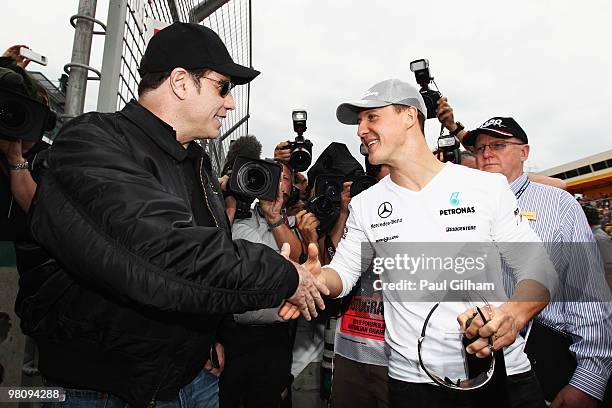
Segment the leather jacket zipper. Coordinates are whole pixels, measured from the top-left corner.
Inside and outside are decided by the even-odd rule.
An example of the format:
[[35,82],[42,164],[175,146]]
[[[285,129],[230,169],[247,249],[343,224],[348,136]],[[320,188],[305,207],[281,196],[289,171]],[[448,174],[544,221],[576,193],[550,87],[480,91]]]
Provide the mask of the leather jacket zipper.
[[[211,214],[217,228],[219,225],[215,216],[214,212],[213,212],[209,203],[205,185],[204,181],[203,170],[203,158],[200,158],[200,172],[199,172],[201,184],[202,185],[205,201],[208,209]],[[207,180],[208,182],[208,177]]]

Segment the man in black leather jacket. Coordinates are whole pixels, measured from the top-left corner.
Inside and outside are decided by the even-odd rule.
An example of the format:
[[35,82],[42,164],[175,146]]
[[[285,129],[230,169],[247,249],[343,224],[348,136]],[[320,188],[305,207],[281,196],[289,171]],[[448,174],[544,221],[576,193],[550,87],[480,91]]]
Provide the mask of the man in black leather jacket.
[[193,140],[217,137],[225,114],[236,107],[230,91],[233,84],[246,84],[260,73],[234,63],[219,37],[211,29],[195,24],[176,23],[153,36],[142,59],[140,69],[139,102],[132,101],[120,112],[106,114],[93,112],[78,117],[65,126],[36,173],[39,186],[30,211],[31,229],[34,237],[62,267],[33,269],[23,272],[17,309],[25,332],[35,338],[40,350],[39,368],[48,383],[67,388],[67,402],[98,407],[104,399],[137,407],[217,406],[217,378],[204,369],[223,315],[280,305],[285,298],[308,318],[316,315],[315,304],[324,308],[319,292],[329,293],[315,276],[321,271],[314,249],[305,265],[293,264],[265,246],[232,239],[218,184],[207,155]]

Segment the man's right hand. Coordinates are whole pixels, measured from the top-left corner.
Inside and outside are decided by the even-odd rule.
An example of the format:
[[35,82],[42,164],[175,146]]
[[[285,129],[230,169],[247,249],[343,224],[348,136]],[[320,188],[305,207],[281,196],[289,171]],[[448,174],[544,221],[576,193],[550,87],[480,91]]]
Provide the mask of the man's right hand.
[[285,162],[289,162],[291,154],[291,150],[289,147],[288,142],[285,141],[280,143],[275,147],[274,154],[274,159],[277,160]]
[[441,97],[437,102],[438,106],[436,110],[436,114],[438,119],[443,126],[450,132],[456,131],[457,126],[454,117],[453,108],[449,105],[446,97]]
[[[317,316],[316,306],[323,310],[326,306],[320,294],[329,295],[329,291],[325,283],[324,277],[321,273],[321,265],[318,258],[318,247],[314,244],[308,245],[308,260],[303,264],[293,263],[297,270],[299,275],[299,283],[296,291],[279,310],[278,314],[286,320],[300,316],[295,312],[299,311],[308,321]],[[289,249],[288,244],[284,244],[280,253],[288,259]]]

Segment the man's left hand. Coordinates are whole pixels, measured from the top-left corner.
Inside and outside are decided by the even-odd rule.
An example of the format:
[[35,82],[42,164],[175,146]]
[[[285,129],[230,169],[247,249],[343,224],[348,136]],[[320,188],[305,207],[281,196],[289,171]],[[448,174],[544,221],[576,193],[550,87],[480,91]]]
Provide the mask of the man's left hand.
[[437,117],[440,122],[445,128],[451,132],[456,130],[457,126],[455,122],[453,110],[451,106],[449,105],[446,97],[442,97],[437,101],[437,105],[436,113]]
[[[480,315],[472,307],[467,310],[457,318],[462,330],[465,332],[466,337],[470,339],[479,335],[480,338],[466,347],[466,351],[471,354],[475,354],[480,358],[485,358],[491,355],[494,350],[498,350],[508,345],[513,344],[516,339],[520,329],[513,313],[503,305],[498,308],[489,304],[481,309],[488,321],[485,325]],[[488,338],[492,336],[494,340],[492,348],[489,345]],[[471,324],[467,327],[467,321],[473,317]]]
[[220,343],[215,343],[215,350],[217,355],[218,361],[218,367],[214,367],[210,358],[206,363],[204,369],[217,376],[219,376],[223,370],[225,361],[224,354],[224,346]]
[[550,406],[550,408],[596,408],[598,405],[598,400],[569,384],[560,390]]

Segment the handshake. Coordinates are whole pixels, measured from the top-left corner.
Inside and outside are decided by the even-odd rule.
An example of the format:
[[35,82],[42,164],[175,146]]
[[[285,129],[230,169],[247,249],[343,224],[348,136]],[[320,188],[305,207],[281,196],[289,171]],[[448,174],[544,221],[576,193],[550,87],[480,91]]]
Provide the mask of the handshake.
[[[297,270],[299,277],[299,281],[298,286],[294,294],[283,303],[278,312],[279,316],[286,320],[297,319],[301,314],[307,321],[317,316],[316,306],[322,310],[326,309],[321,294],[329,295],[329,290],[326,285],[324,277],[321,273],[321,265],[318,256],[318,249],[316,245],[312,243],[308,247],[308,258],[305,263],[299,264],[292,261]],[[290,261],[289,257],[290,249],[289,244],[286,243],[282,246],[281,253],[286,259]]]

